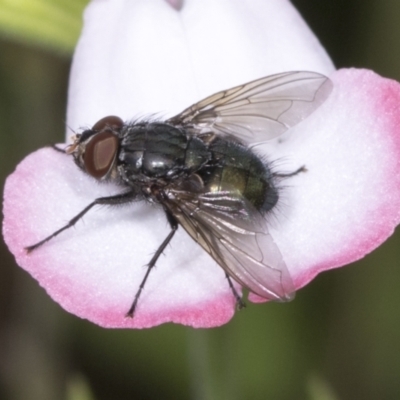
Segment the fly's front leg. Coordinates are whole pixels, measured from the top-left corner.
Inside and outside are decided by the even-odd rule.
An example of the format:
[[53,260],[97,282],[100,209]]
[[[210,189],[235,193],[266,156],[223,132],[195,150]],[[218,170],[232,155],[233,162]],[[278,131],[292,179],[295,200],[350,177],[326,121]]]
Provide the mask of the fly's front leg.
[[172,239],[174,235],[178,228],[178,222],[169,211],[165,211],[167,219],[170,225],[171,229],[170,233],[168,235],[164,240],[155,253],[147,266],[147,270],[145,275],[137,291],[132,304],[129,310],[125,316],[128,317],[133,318],[134,313],[141,293],[149,276],[150,272],[155,265],[159,257],[163,252],[166,247]]
[[26,247],[28,254],[53,238],[58,235],[65,230],[70,228],[76,224],[90,209],[97,205],[119,205],[134,201],[136,197],[136,193],[132,191],[127,192],[116,195],[107,197],[97,198],[73,218],[64,226],[47,237],[35,244]]
[[61,153],[66,154],[67,154],[66,150],[62,148],[57,147],[57,145],[56,144],[52,144],[51,147],[54,150]]

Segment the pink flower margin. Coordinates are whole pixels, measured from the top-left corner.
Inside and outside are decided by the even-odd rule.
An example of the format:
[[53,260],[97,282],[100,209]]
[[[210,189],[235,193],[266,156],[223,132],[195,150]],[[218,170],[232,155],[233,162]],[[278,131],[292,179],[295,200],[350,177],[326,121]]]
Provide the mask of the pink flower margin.
[[[329,75],[334,84],[334,91],[321,108],[288,132],[280,141],[266,144],[260,150],[284,172],[306,165],[308,171],[285,182],[279,206],[271,219],[270,231],[284,258],[297,289],[303,287],[320,272],[354,262],[376,248],[392,234],[400,219],[400,86],[397,82],[382,78],[370,71],[352,69],[335,71],[326,53],[288,1],[278,0],[244,2],[240,0],[195,0],[180,2],[153,1],[125,0],[92,1],[85,13],[85,27],[76,51],[71,76],[67,125],[77,130],[91,126],[104,115],[116,114],[126,120],[159,112],[168,117],[214,92],[277,72],[297,70],[311,70]],[[141,328],[172,322],[198,327],[213,327],[226,323],[234,315],[235,303],[222,270],[181,228],[151,274],[133,320],[125,317],[149,259],[169,231],[162,211],[144,204],[136,204],[119,208],[97,208],[86,215],[83,221],[31,254],[27,254],[23,247],[36,242],[62,226],[95,198],[117,193],[120,189],[108,184],[99,184],[78,170],[69,157],[46,147],[26,157],[7,179],[4,194],[4,238],[19,265],[30,273],[63,308],[104,327]],[[250,295],[250,301],[260,301],[256,296]]]

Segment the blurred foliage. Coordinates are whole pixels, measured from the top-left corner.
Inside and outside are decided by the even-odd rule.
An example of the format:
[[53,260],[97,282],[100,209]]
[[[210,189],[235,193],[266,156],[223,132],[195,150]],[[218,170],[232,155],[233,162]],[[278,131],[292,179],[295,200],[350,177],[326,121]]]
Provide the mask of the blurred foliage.
[[67,383],[67,400],[95,400],[92,393],[88,383],[85,378],[81,375],[77,375],[71,377]]
[[322,378],[317,375],[310,375],[308,380],[308,384],[309,400],[339,400],[333,392],[329,384]]
[[74,48],[80,32],[82,23],[82,12],[89,0],[0,0],[0,35],[9,39],[17,40],[27,45],[37,45],[59,53],[72,54]]
[[[0,297],[0,399],[21,400],[68,400],[189,399],[265,399],[354,400],[397,399],[400,392],[399,370],[400,315],[397,308],[400,302],[399,233],[370,255],[352,266],[322,274],[298,294],[294,302],[287,304],[251,305],[223,327],[210,330],[197,330],[177,325],[168,324],[148,330],[106,330],[68,314],[50,299],[34,280],[19,268],[5,246],[1,243]],[[2,186],[5,178],[26,154],[49,143],[63,139],[69,60],[58,55],[70,51],[80,25],[80,11],[84,1],[0,1],[0,30],[7,33],[0,42],[0,170]],[[294,0],[295,4],[331,54],[337,66],[369,67],[382,75],[400,80],[400,57],[397,47],[400,42],[400,4],[390,0],[339,0],[335,2],[322,2],[318,0]],[[26,22],[28,5],[44,23]],[[15,21],[4,23],[5,11],[15,16]],[[55,25],[59,25],[59,33],[47,36]],[[24,33],[17,33],[23,24]]]

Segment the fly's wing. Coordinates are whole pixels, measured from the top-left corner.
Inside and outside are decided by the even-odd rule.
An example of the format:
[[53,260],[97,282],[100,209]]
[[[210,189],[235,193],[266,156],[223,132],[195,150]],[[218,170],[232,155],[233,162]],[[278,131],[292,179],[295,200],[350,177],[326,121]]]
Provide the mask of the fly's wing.
[[299,71],[301,72],[289,72],[268,76],[212,95],[186,109],[181,113],[171,118],[167,122],[174,125],[183,127],[194,134],[211,133],[233,136],[248,144],[265,141],[276,137],[308,116],[324,102],[332,90],[332,83],[326,76],[313,72]]
[[202,246],[229,275],[240,284],[259,296],[269,300],[287,301],[292,299],[294,294],[294,286],[285,264],[277,246],[268,232],[266,222],[254,207],[237,192],[228,190],[223,190],[216,193],[212,192],[197,194],[192,191],[178,190],[171,189],[167,200],[163,203],[194,240]]

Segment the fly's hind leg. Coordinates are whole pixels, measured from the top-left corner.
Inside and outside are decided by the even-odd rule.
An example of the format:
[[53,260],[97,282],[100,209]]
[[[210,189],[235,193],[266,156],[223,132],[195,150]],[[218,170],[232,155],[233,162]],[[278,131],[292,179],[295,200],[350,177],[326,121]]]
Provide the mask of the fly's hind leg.
[[143,279],[137,291],[132,304],[129,310],[126,315],[126,317],[133,318],[137,305],[140,296],[144,288],[146,282],[152,269],[155,265],[158,259],[165,249],[166,247],[172,239],[174,235],[178,228],[178,222],[169,211],[165,211],[167,219],[170,225],[171,229],[170,233],[168,235],[164,240],[155,253],[147,266],[147,270]]
[[283,178],[281,179],[292,177],[298,174],[303,172],[307,172],[307,169],[304,165],[302,166],[293,172],[289,173],[273,173],[273,176],[279,178]]
[[69,229],[73,226],[92,208],[97,205],[118,205],[123,204],[134,201],[136,197],[136,193],[132,191],[127,192],[112,196],[99,198],[96,199],[86,207],[65,225],[42,240],[32,245],[25,248],[28,253],[29,253],[41,246],[65,230]]
[[244,302],[242,298],[237,291],[234,286],[231,278],[228,273],[225,272],[228,283],[230,288],[232,292],[236,302],[236,306],[238,310],[240,310],[246,307],[246,303]]

